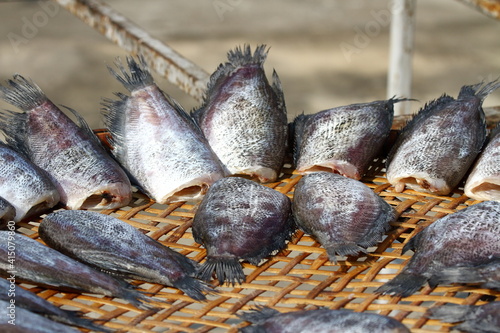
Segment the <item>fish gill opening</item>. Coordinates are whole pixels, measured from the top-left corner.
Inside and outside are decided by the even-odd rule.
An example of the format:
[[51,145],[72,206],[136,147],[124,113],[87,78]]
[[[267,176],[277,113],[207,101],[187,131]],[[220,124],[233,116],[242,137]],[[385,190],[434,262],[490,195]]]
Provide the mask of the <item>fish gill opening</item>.
[[489,195],[490,196],[495,196],[500,197],[500,184],[496,184],[488,182],[485,182],[475,187],[470,191],[473,193],[477,193],[482,192]]
[[115,197],[115,196],[108,192],[100,192],[102,193],[93,194],[88,197],[83,203],[81,207],[81,209],[91,209],[99,207],[104,207],[108,205],[114,201]]

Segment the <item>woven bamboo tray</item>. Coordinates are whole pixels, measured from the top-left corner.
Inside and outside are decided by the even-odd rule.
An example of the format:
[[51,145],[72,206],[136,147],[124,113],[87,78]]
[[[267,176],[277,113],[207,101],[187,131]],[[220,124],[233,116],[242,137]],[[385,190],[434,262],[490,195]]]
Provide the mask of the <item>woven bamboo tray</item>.
[[[448,303],[458,304],[479,305],[492,300],[500,300],[500,292],[463,285],[430,287],[426,286],[412,296],[405,298],[377,295],[372,292],[386,281],[393,278],[405,265],[411,256],[410,252],[400,254],[404,244],[418,232],[441,217],[476,203],[464,195],[461,189],[456,190],[449,196],[436,196],[409,190],[397,194],[384,177],[383,161],[374,161],[369,173],[362,181],[396,209],[398,216],[384,240],[376,247],[370,248],[367,256],[340,258],[337,265],[329,262],[324,249],[310,237],[299,231],[285,250],[273,257],[264,261],[257,267],[247,263],[243,264],[247,280],[240,286],[221,286],[217,288],[219,294],[209,295],[207,302],[196,302],[174,288],[133,281],[141,290],[151,293],[165,303],[155,303],[156,310],[140,310],[120,300],[93,294],[67,293],[25,284],[21,285],[58,306],[68,309],[81,311],[86,317],[97,319],[106,326],[125,332],[234,332],[247,324],[236,317],[236,313],[261,305],[270,306],[282,312],[320,307],[376,313],[390,316],[402,322],[413,332],[448,332],[451,325],[426,318],[424,314],[428,308]],[[141,193],[136,192],[130,206],[115,210],[103,210],[102,213],[116,216],[166,245],[199,262],[203,262],[205,258],[205,249],[193,241],[191,226],[197,203],[189,202],[166,205],[157,204]],[[285,168],[279,181],[267,185],[293,198],[294,188],[300,178],[290,167]],[[19,232],[39,240],[37,230],[42,216],[29,222],[19,222]]]

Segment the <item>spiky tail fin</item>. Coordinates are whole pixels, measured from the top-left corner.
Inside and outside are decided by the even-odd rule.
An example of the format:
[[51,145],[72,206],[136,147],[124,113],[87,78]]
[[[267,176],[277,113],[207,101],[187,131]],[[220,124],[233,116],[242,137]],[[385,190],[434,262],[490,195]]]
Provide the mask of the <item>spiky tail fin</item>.
[[200,268],[197,275],[200,279],[207,281],[211,279],[213,273],[215,272],[216,276],[222,286],[226,282],[233,285],[243,283],[245,280],[245,276],[242,267],[237,258],[227,258],[223,259],[217,258],[208,258],[207,260]]

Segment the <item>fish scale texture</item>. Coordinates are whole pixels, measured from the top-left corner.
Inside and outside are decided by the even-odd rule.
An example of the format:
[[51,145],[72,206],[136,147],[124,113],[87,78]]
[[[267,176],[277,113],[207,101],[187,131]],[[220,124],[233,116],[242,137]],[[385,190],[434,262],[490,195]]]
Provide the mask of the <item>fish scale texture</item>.
[[140,232],[130,225],[114,217],[90,211],[62,211],[49,214],[44,219],[39,230],[41,238],[52,247],[73,258],[97,268],[122,276],[170,286],[176,286],[195,299],[205,299],[202,292],[205,288],[203,284],[194,278],[197,267],[197,263]]
[[35,164],[48,173],[52,181],[56,186],[61,198],[61,202],[71,209],[88,208],[116,208],[128,204],[131,198],[131,185],[125,173],[118,165],[104,150],[82,117],[75,111],[68,108],[78,120],[79,126],[74,122],[46,97],[37,85],[17,74],[14,79],[8,81],[9,87],[0,87],[1,96],[4,100],[22,109],[21,113],[5,111],[1,112],[0,119],[1,128],[5,134],[7,142],[17,150],[25,154]]
[[469,197],[478,200],[493,200],[500,201],[500,124],[495,129],[491,134],[490,140],[482,152],[472,170],[465,184],[464,193]]
[[402,192],[406,186],[415,190],[425,192],[430,192],[440,195],[445,195],[455,188],[468,170],[481,150],[486,138],[486,131],[485,116],[481,106],[484,99],[493,91],[500,87],[500,82],[494,81],[486,84],[479,84],[462,87],[457,99],[444,95],[428,104],[408,123],[399,136],[388,157],[387,164],[387,180],[396,187],[396,191]]
[[283,164],[287,143],[288,127],[286,109],[281,84],[275,71],[273,75],[273,81],[270,85],[264,73],[263,65],[267,52],[264,45],[258,47],[252,56],[249,46],[242,49],[238,48],[228,53],[229,62],[222,65],[212,74],[203,105],[197,110],[193,112],[193,116],[196,120],[214,151],[231,174],[246,174],[257,178],[264,182],[275,181]]
[[396,216],[394,210],[382,199],[368,187],[359,181],[328,172],[317,172],[303,176],[296,186],[294,197],[293,210],[295,220],[299,227],[316,238],[327,250],[330,260],[336,262],[335,254],[354,255],[360,252],[366,252],[366,248],[377,244],[389,227],[389,223],[394,220]]
[[8,198],[8,203],[14,206],[15,212],[15,221],[19,221],[28,215],[36,214],[54,206],[58,203],[60,197],[58,191],[45,172],[32,163],[22,155],[16,152],[4,144],[0,144],[0,196],[4,198]]
[[295,132],[295,163],[298,172],[303,174],[309,172],[315,171],[315,168],[322,167],[350,178],[359,180],[365,172],[368,166],[379,153],[389,134],[394,116],[393,104],[405,99],[391,99],[384,101],[376,101],[369,103],[355,104],[333,108],[313,115],[301,115],[294,120]]
[[241,282],[244,277],[243,272],[239,263],[239,259],[247,260],[256,266],[261,260],[286,246],[286,242],[294,231],[294,225],[291,220],[290,214],[291,204],[289,199],[284,194],[249,180],[237,177],[228,177],[220,180],[212,186],[200,205],[193,220],[193,235],[196,242],[204,245],[207,250],[207,261],[201,268],[203,279],[210,279],[213,270],[219,270],[217,276],[221,284],[226,280],[230,283]]
[[393,279],[378,289],[378,293],[393,294],[405,296],[410,295],[420,288],[426,281],[432,278],[438,282],[444,268],[459,266],[477,266],[489,261],[494,257],[500,257],[500,225],[497,220],[500,213],[500,202],[486,201],[466,208],[453,214],[448,215],[438,220],[414,236],[404,247],[402,251],[415,250],[414,254],[405,268]]
[[114,76],[131,91],[130,97],[119,93],[119,100],[105,100],[103,112],[106,124],[112,136],[113,153],[116,158],[132,177],[135,183],[153,199],[160,203],[167,203],[201,198],[211,184],[225,175],[225,170],[196,125],[180,106],[155,85],[142,58],[137,62],[132,58],[128,58],[129,74],[123,66],[119,65],[120,73],[111,70]]

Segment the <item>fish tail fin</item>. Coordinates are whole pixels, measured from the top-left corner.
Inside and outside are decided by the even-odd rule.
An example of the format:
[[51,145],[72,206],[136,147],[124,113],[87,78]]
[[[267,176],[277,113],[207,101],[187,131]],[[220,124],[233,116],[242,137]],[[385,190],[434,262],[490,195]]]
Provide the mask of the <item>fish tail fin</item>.
[[485,281],[481,274],[476,267],[451,267],[444,269],[440,272],[439,276],[434,276],[429,279],[429,284],[432,288],[440,284],[463,283],[479,283]]
[[152,309],[155,307],[149,303],[156,302],[158,301],[151,297],[139,291],[128,287],[124,287],[119,295],[115,295],[127,301],[137,308],[142,309]]
[[427,280],[426,276],[418,275],[406,272],[402,272],[395,277],[390,281],[386,283],[377,289],[375,293],[379,294],[406,297],[411,295],[421,288],[422,286]]
[[[255,324],[262,322],[279,314],[279,311],[276,310],[269,307],[263,306],[257,306],[255,309],[251,309],[250,311],[237,314],[239,318],[245,321]],[[241,332],[248,333],[258,333],[262,332],[261,328],[253,326],[247,326],[249,327],[240,328]]]
[[497,89],[500,88],[500,79],[495,80],[487,83],[481,82],[477,84],[464,86],[460,90],[458,98],[465,98],[475,96],[482,101],[490,94]]
[[368,251],[366,249],[361,247],[354,243],[350,242],[351,243],[339,243],[327,249],[328,253],[332,252],[336,252],[337,254],[341,256],[356,255],[360,253],[360,252],[365,253]]
[[31,80],[25,78],[19,74],[15,74],[13,78],[7,81],[8,87],[0,86],[0,98],[8,103],[26,111],[34,108],[49,100],[38,85],[37,85]]
[[127,90],[131,92],[138,89],[154,84],[154,81],[143,56],[138,56],[138,62],[132,57],[127,57],[126,59],[128,67],[128,71],[124,66],[119,58],[116,59],[115,66],[119,69],[116,72],[112,67],[108,66],[109,71]]
[[215,258],[208,258],[206,262],[200,267],[197,275],[201,279],[206,281],[210,280],[214,272],[221,285],[226,282],[233,285],[243,283],[245,280],[245,276],[242,267],[237,258],[227,258],[223,259]]
[[269,50],[265,44],[260,44],[262,45],[257,46],[253,54],[252,54],[250,45],[245,44],[242,49],[239,45],[235,49],[228,52],[227,57],[232,66],[237,67],[251,64],[255,64],[262,65],[265,61]]
[[174,287],[175,287],[183,291],[187,295],[193,299],[199,301],[203,301],[207,299],[204,293],[212,293],[216,292],[205,283],[194,278],[189,276],[186,276],[178,280],[173,283]]
[[464,306],[456,305],[445,305],[431,308],[427,311],[425,315],[429,318],[434,319],[438,319],[444,322],[453,322],[462,321],[467,313],[469,312],[471,306],[463,305]]

